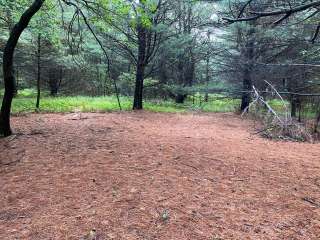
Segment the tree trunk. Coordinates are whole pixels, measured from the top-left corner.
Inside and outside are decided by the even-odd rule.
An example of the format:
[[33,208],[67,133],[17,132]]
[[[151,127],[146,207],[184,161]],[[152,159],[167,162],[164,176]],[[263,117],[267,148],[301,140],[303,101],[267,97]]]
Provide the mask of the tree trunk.
[[190,87],[193,86],[195,75],[195,60],[194,55],[192,51],[192,49],[190,49],[189,55],[187,63],[187,67],[185,75],[185,84]]
[[59,72],[59,77],[58,90],[60,90],[63,78],[63,68],[61,65]]
[[56,97],[57,96],[60,85],[61,79],[61,71],[60,69],[59,76],[58,75],[57,71],[59,71],[55,68],[51,68],[50,70],[49,68],[49,80],[50,94],[52,97]]
[[318,133],[318,128],[320,121],[320,107],[318,110],[316,119],[314,129],[314,133]]
[[208,94],[209,82],[210,77],[209,74],[209,66],[210,62],[209,53],[207,53],[206,60],[206,89],[205,98],[205,102],[208,102],[209,100],[209,92]]
[[18,94],[18,89],[20,88],[20,84],[19,79],[20,78],[19,73],[19,66],[16,66],[16,87],[14,96],[15,98]]
[[291,98],[291,117],[296,117],[297,113],[296,115],[297,111],[297,101],[296,96],[292,95]]
[[37,60],[37,95],[36,106],[36,110],[39,111],[40,105],[41,90],[40,86],[41,74],[41,35],[39,32],[38,37],[38,43]]
[[184,65],[186,64],[184,58],[184,56],[180,56],[179,59],[177,69],[178,67],[178,77],[177,82],[180,87],[182,87],[182,89],[178,89],[177,93],[174,95],[176,104],[177,103],[180,104],[184,103],[185,97],[184,90],[183,88],[185,85],[186,80],[185,73]]
[[177,94],[175,98],[175,102],[179,104],[183,104],[185,100],[185,98],[188,96],[185,94]]
[[209,95],[207,91],[205,94],[204,101],[207,103],[209,100]]
[[240,106],[241,111],[247,111],[251,101],[251,93],[253,85],[251,75],[253,67],[254,49],[254,44],[255,40],[254,35],[255,31],[254,27],[251,27],[248,34],[248,42],[245,47],[244,52],[245,50],[245,54],[244,54],[246,62],[244,67],[243,82],[243,90],[242,95],[241,108]]
[[13,61],[14,52],[19,39],[21,35],[24,30],[28,25],[31,19],[39,10],[43,4],[45,0],[34,0],[33,4],[23,13],[18,23],[14,25],[14,26],[11,32],[8,40],[5,47],[3,57],[3,72],[5,88],[5,91],[2,103],[0,117],[0,135],[7,136],[11,136],[12,132],[10,124],[10,116],[12,101],[15,91],[16,87],[14,74]]
[[143,109],[143,84],[144,80],[145,68],[146,62],[145,64],[146,52],[146,28],[140,23],[137,28],[138,32],[138,59],[136,73],[136,79],[135,88],[134,99],[133,110],[139,110]]
[[242,95],[241,108],[240,108],[242,112],[244,111],[248,111],[248,107],[249,107],[251,100],[252,81],[251,78],[250,74],[250,70],[249,69],[245,69],[244,73],[243,84],[243,91]]

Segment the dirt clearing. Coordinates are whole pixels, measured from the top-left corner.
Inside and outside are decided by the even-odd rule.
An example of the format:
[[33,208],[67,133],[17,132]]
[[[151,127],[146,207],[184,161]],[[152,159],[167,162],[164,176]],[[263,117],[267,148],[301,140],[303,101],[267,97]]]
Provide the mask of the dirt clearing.
[[270,141],[253,134],[252,125],[233,114],[165,114],[144,112],[136,113],[127,112],[102,114],[30,115],[13,118],[15,129],[21,135],[0,140],[0,239],[42,239],[80,239],[92,229],[96,229],[98,239],[164,239],[195,239],[214,240],[237,239],[297,239],[320,240],[320,144],[314,144]]

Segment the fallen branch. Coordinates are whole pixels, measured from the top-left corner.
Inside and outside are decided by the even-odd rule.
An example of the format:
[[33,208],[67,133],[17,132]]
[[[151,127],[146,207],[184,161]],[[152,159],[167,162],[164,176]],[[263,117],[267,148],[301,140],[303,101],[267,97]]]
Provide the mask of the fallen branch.
[[303,199],[302,197],[302,200],[307,202],[317,207],[320,207],[320,204],[316,202],[313,198],[308,197],[304,197]]
[[[282,105],[282,109],[284,109],[284,113],[282,114],[277,113],[267,101],[261,96],[259,91],[253,85],[252,90],[254,99],[244,111],[243,110],[242,116],[249,112],[254,106],[257,110],[255,114],[262,117],[265,127],[257,133],[261,133],[265,136],[271,138],[289,139],[302,141],[303,140],[312,141],[312,136],[307,130],[303,128],[293,119],[285,101],[275,87],[269,83],[270,82],[265,81],[271,89],[274,95],[278,96],[281,101]],[[262,104],[264,106],[263,111],[259,111],[259,106],[260,108]],[[265,109],[268,111],[265,114]]]

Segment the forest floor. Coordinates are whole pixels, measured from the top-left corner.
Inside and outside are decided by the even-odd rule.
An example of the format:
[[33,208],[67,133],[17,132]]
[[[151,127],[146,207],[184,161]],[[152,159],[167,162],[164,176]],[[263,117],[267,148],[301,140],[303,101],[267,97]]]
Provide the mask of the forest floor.
[[92,229],[96,229],[98,239],[164,239],[196,239],[210,240],[253,239],[320,240],[320,144],[315,144],[273,141],[261,138],[255,132],[253,122],[244,120],[232,113],[214,113],[181,114],[138,112],[123,112],[125,113],[31,114],[13,118],[13,125],[18,135],[0,140],[0,239],[38,240],[55,239],[80,239]]

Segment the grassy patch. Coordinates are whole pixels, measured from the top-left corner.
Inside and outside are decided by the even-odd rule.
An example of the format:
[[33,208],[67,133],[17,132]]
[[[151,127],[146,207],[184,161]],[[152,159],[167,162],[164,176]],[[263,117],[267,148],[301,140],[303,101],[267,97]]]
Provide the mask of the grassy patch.
[[201,106],[201,110],[207,112],[232,112],[239,108],[240,104],[240,100],[238,99],[231,99],[226,98],[219,100],[215,100],[211,102],[205,103]]
[[[40,111],[43,112],[55,113],[64,112],[73,112],[78,111],[80,112],[115,111],[119,110],[117,100],[115,96],[101,97],[88,97],[79,96],[75,97],[42,97],[40,104]],[[177,104],[172,101],[148,100],[144,102],[144,108],[147,110],[157,112],[182,112],[198,110],[198,111],[211,112],[227,112],[234,111],[239,104],[239,100],[224,99],[222,100],[212,100],[208,103],[194,104],[189,100],[184,104]],[[12,112],[16,113],[35,112],[35,98],[20,96],[13,100]],[[121,97],[121,103],[123,110],[131,110],[132,104],[132,98],[126,97]]]
[[[110,111],[119,110],[118,105],[115,97],[84,97],[46,97],[42,98],[40,104],[40,108],[41,112],[72,112],[77,111],[82,112],[105,111]],[[31,112],[35,111],[35,99],[22,97],[14,98],[12,109],[12,113]],[[122,107],[126,110],[130,109],[131,101],[126,98],[121,98]]]
[[[41,92],[40,111],[46,113],[84,112],[97,112],[118,111],[119,108],[116,96],[98,97],[76,96],[68,97],[66,96],[50,97],[48,92]],[[232,112],[239,106],[240,100],[225,98],[223,96],[219,95],[210,94],[208,103],[203,101],[203,96],[189,97],[184,104],[177,104],[171,100],[146,100],[144,103],[144,109],[149,111],[158,112],[168,112],[172,113],[192,111],[215,112]],[[23,90],[19,90],[18,95],[14,98],[12,108],[12,113],[22,113],[35,112],[36,94],[36,89],[25,89]],[[124,110],[131,110],[133,99],[130,97],[122,97],[120,98],[123,111]],[[0,97],[4,91],[0,89]]]

